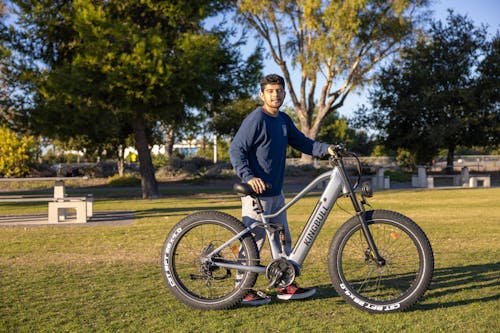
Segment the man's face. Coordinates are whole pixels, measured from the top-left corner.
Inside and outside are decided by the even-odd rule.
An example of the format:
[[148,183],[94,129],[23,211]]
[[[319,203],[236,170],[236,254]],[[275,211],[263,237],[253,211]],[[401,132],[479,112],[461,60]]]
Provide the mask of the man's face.
[[271,111],[276,111],[280,108],[284,101],[285,96],[285,92],[282,86],[278,84],[269,84],[265,86],[264,91],[259,94],[264,103],[264,109]]

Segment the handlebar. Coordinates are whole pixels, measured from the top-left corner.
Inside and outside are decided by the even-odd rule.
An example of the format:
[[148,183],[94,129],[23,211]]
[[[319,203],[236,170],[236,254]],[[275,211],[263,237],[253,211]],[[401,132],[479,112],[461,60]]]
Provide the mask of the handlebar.
[[[356,189],[359,185],[361,181],[361,176],[362,172],[361,163],[359,159],[355,153],[348,151],[346,147],[342,142],[338,144],[328,146],[328,152],[330,155],[330,164],[333,168],[334,166],[340,167],[345,174],[346,170],[343,159],[347,157],[351,157],[355,159],[356,163],[357,175],[355,183],[352,189]],[[241,196],[253,195],[257,195],[250,186],[246,183],[238,182],[233,185],[233,190]],[[266,182],[266,190],[270,190],[272,187],[272,185]]]
[[354,185],[353,184],[353,189],[356,189],[359,185],[361,181],[362,171],[361,163],[359,159],[355,153],[348,151],[343,142],[338,144],[329,146],[328,151],[330,155],[330,165],[340,167],[344,173],[346,169],[344,163],[343,159],[347,157],[351,157],[355,159],[356,163],[357,178]]
[[347,152],[345,145],[342,143],[341,143],[334,145],[330,145],[328,148],[328,153],[332,156],[339,156]]

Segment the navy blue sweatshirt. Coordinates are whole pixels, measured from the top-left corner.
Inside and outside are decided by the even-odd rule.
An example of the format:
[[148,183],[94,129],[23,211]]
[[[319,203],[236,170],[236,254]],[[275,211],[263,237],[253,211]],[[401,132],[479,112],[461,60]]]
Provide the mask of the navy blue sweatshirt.
[[298,150],[309,155],[318,156],[326,155],[329,144],[316,142],[306,137],[302,132],[298,130],[289,116],[285,112],[280,112],[274,117],[266,113],[262,107],[259,107],[245,118],[234,138],[229,150],[231,162],[238,176],[244,183],[255,177],[261,178],[267,184],[271,184],[272,188],[264,192],[262,196],[274,196],[281,194],[284,178],[287,146],[289,145]]

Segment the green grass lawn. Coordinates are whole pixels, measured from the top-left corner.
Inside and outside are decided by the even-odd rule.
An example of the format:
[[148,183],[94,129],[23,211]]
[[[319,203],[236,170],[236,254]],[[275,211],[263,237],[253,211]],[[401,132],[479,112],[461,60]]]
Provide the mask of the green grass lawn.
[[[383,191],[369,201],[374,208],[396,210],[415,220],[427,234],[435,252],[435,270],[432,284],[424,299],[407,312],[374,316],[355,309],[338,296],[330,285],[326,259],[329,244],[337,227],[350,216],[349,202],[344,198],[339,201],[308,257],[299,283],[303,286],[317,286],[318,292],[312,299],[287,303],[275,300],[270,305],[254,308],[242,307],[225,311],[202,311],[189,308],[177,301],[168,291],[161,276],[160,253],[165,236],[172,226],[187,214],[200,210],[218,209],[239,217],[240,203],[236,196],[224,194],[187,195],[151,200],[95,200],[95,211],[116,210],[134,210],[137,218],[132,226],[64,226],[0,227],[0,332],[308,332],[498,332],[500,328],[499,312],[500,278],[500,188],[480,189]],[[293,236],[298,235],[315,204],[316,197],[309,196],[292,208],[288,214]],[[11,214],[46,211],[46,204],[0,205],[1,214]],[[265,286],[264,278],[260,277],[257,283],[261,287]]]

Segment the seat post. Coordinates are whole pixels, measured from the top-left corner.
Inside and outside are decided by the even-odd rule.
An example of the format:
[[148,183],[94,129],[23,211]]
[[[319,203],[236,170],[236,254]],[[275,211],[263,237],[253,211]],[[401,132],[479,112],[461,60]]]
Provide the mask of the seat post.
[[252,195],[252,199],[253,198],[255,203],[256,203],[258,211],[259,214],[263,214],[264,212],[264,211],[260,198],[257,196]]

